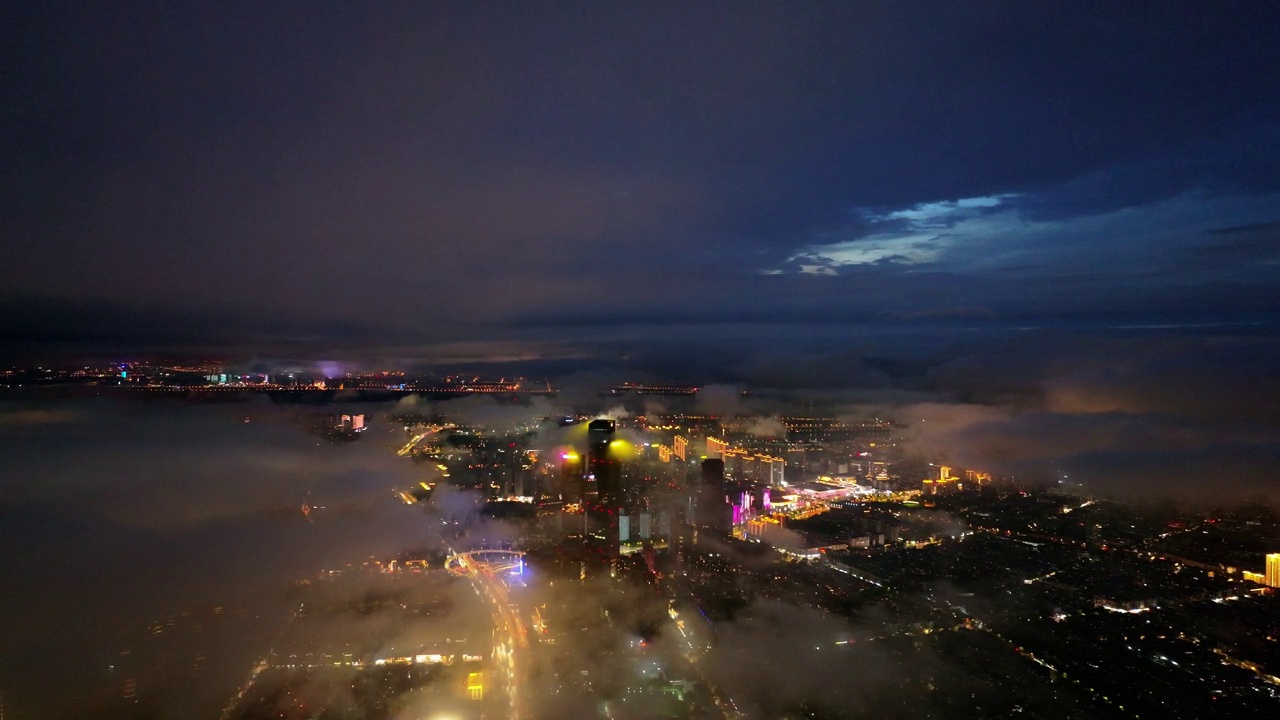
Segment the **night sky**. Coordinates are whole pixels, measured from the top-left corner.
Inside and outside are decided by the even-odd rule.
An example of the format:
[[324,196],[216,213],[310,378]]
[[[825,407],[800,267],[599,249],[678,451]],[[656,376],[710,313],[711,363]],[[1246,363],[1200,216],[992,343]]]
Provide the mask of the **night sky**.
[[786,336],[801,344],[867,327],[1117,327],[1268,323],[1280,309],[1280,10],[1270,3],[519,3],[422,3],[10,3],[0,18],[0,178],[0,290],[5,296],[0,336],[20,358],[103,347],[112,351],[221,348],[262,356],[363,350],[440,359],[581,358],[606,345],[621,353],[656,342]]

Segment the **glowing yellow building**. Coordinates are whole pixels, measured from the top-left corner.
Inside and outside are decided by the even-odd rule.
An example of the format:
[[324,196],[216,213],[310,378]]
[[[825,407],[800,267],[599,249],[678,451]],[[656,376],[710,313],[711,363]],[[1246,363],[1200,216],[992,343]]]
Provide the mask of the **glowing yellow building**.
[[1280,588],[1280,553],[1271,553],[1266,556],[1265,578],[1267,586],[1274,588]]
[[682,436],[676,435],[673,439],[672,454],[676,457],[683,461],[687,460],[687,453],[688,439]]

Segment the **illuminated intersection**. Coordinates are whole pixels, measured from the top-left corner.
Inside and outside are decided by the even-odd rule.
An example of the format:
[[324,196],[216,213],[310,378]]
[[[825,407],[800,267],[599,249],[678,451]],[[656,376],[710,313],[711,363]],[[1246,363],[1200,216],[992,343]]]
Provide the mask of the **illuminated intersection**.
[[446,570],[458,576],[471,576],[475,571],[491,577],[512,574],[523,574],[525,552],[497,549],[480,549],[450,555],[445,564]]

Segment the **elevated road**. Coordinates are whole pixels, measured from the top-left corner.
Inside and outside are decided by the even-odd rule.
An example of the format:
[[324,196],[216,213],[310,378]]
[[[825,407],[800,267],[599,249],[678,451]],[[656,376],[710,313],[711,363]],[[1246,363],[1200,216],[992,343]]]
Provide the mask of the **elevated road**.
[[451,548],[445,566],[446,570],[456,575],[468,577],[479,595],[493,606],[495,621],[495,637],[494,664],[504,672],[510,706],[507,717],[516,720],[524,716],[524,698],[528,696],[525,687],[525,652],[528,647],[528,633],[510,597],[508,587],[502,578],[523,574],[524,552],[488,548],[458,553]]

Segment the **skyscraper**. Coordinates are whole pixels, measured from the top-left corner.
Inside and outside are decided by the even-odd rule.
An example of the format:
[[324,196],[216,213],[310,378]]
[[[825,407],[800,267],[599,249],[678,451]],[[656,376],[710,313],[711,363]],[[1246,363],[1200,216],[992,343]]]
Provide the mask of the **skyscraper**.
[[725,474],[725,464],[722,458],[709,458],[704,460],[701,465],[701,477],[703,485],[711,485],[717,488],[723,485]]
[[621,475],[619,462],[612,448],[615,439],[616,425],[613,420],[599,419],[591,422],[588,427],[588,457],[587,474],[595,477],[595,487],[600,505],[615,509],[622,498]]
[[570,450],[560,453],[560,474],[559,491],[561,498],[567,502],[580,502],[584,501],[583,470],[583,464],[581,456],[576,452]]
[[701,480],[695,494],[696,502],[694,511],[695,525],[717,535],[726,536],[731,535],[733,523],[732,508],[727,498],[728,489],[726,486],[724,461],[718,457],[703,460],[701,467]]
[[1266,581],[1266,585],[1272,588],[1280,588],[1280,553],[1271,553],[1266,556],[1265,577]]

